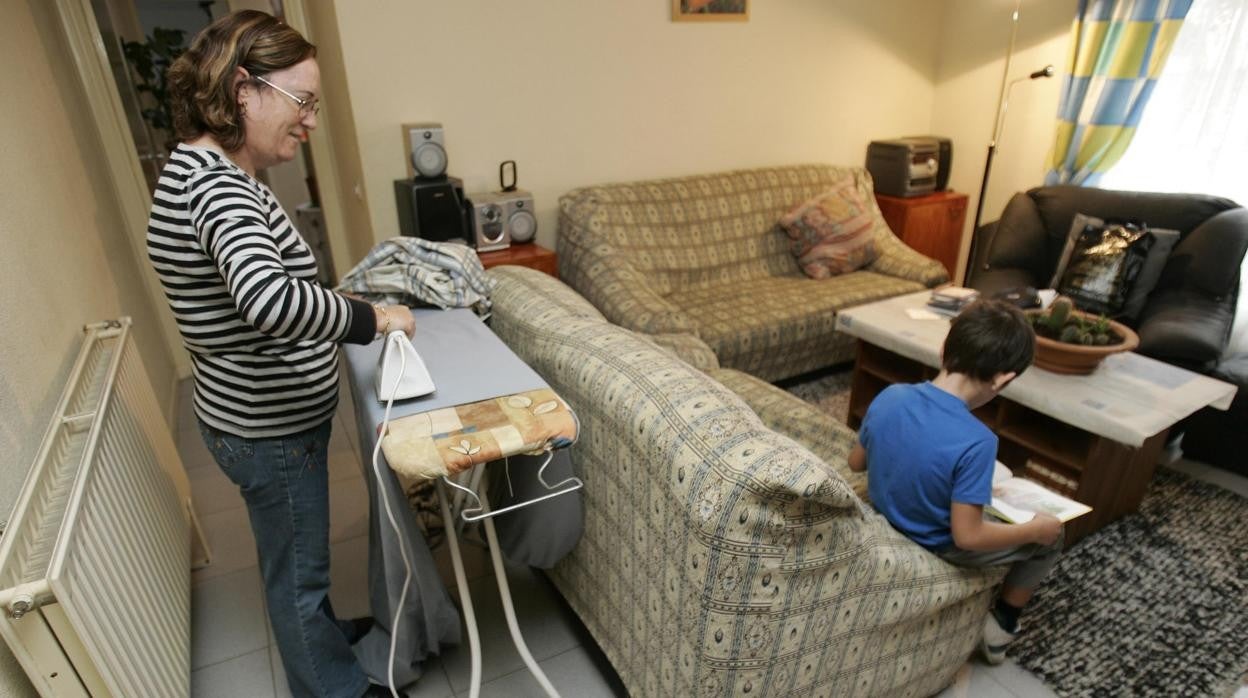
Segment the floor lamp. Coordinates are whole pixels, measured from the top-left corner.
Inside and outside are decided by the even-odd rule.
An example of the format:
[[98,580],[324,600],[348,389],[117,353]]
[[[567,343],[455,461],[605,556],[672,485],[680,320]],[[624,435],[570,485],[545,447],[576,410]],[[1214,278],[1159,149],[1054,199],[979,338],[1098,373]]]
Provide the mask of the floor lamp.
[[1019,1],[1011,16],[1012,29],[1003,72],[996,116],[992,138],[988,146],[987,153],[972,230],[972,237],[963,282],[964,286],[969,283],[973,272],[972,266],[976,263],[979,231],[984,205],[984,199],[997,146],[1000,139],[1012,87],[1019,82],[1051,77],[1055,73],[1054,65],[1048,65],[1022,78],[1008,81],[1008,77],[1016,38],[1021,0]]

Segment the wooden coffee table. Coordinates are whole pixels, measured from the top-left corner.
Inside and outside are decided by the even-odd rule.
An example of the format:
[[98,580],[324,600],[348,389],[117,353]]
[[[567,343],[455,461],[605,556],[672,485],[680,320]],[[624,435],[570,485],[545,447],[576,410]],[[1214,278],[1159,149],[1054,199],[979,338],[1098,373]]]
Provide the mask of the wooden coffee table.
[[[1000,438],[999,459],[1017,473],[1093,507],[1093,512],[1066,524],[1068,544],[1139,508],[1171,426],[1206,405],[1227,410],[1235,394],[1236,386],[1133,353],[1121,353],[1107,357],[1092,375],[1060,375],[1033,366],[1006,388],[998,398],[973,412]],[[914,319],[907,311],[923,309],[931,292],[924,291],[840,311],[836,328],[859,339],[850,397],[849,424],[856,429],[875,395],[892,383],[926,381],[937,374],[941,347],[950,325],[947,319]]]

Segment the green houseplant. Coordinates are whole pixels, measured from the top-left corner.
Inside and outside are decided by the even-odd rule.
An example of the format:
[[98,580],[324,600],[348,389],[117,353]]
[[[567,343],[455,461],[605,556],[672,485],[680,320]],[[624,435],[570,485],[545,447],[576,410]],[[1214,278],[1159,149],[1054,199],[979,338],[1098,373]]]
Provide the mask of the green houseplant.
[[1103,316],[1096,316],[1076,310],[1071,299],[1063,296],[1056,298],[1046,311],[1032,310],[1026,313],[1036,333],[1035,366],[1058,373],[1085,374],[1093,372],[1104,357],[1114,353],[1133,350],[1139,344],[1138,335],[1128,327]]
[[174,142],[172,135],[172,117],[166,78],[166,72],[170,66],[185,49],[185,31],[158,27],[143,42],[122,41],[123,53],[135,76],[135,89],[141,96],[148,95],[150,99],[145,100],[141,112],[142,117],[149,127],[163,138],[163,145],[167,151],[172,149]]

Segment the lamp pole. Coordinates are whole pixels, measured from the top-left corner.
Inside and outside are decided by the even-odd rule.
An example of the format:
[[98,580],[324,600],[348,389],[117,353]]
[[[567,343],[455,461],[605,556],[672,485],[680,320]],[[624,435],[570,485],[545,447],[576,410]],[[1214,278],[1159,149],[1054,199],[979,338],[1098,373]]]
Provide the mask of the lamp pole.
[[968,283],[972,275],[972,265],[976,264],[977,241],[984,203],[984,198],[1000,132],[1004,118],[1007,89],[1007,82],[1016,40],[1021,0],[1016,0],[1016,4],[1011,16],[1011,32],[1000,87],[997,110],[992,138],[988,146],[985,164],[972,229],[972,237],[964,274],[963,285]]

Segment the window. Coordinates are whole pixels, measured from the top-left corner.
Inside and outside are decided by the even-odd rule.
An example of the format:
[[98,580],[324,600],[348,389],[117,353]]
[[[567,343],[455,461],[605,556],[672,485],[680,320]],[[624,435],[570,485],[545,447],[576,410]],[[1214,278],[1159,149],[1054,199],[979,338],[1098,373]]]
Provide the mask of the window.
[[[1215,194],[1248,206],[1248,177],[1243,170],[1248,159],[1248,4],[1242,0],[1198,0],[1191,7],[1133,140],[1119,162],[1102,177],[1099,186],[1108,189]],[[1230,340],[1224,356],[1248,352],[1248,258],[1241,268],[1240,292]]]
[[1222,196],[1248,206],[1248,178],[1243,171],[1248,160],[1248,3],[1238,0],[1200,0],[1194,3],[1183,25],[1134,138],[1120,161],[1104,175],[1099,185],[1106,189],[1198,193]]

